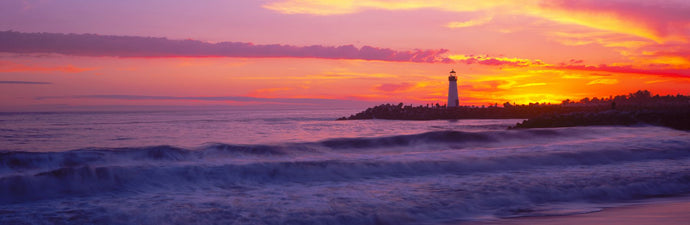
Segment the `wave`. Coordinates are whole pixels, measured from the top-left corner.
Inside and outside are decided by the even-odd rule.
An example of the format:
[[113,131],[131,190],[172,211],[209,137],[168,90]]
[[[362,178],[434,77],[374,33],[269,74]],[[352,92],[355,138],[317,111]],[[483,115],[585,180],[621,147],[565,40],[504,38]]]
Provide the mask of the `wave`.
[[[687,148],[658,151],[640,149],[597,151],[586,151],[574,153],[557,153],[541,155],[520,154],[496,157],[470,157],[442,160],[442,159],[406,161],[341,160],[333,159],[314,161],[270,161],[246,163],[198,162],[180,162],[179,159],[188,158],[189,151],[166,148],[154,148],[145,154],[147,158],[168,161],[164,163],[148,163],[97,164],[99,152],[79,153],[80,160],[72,159],[71,164],[50,170],[9,174],[0,178],[0,203],[20,202],[76,195],[87,196],[113,192],[144,192],[151,189],[186,188],[191,189],[209,187],[222,188],[243,185],[260,186],[270,184],[279,185],[292,184],[313,185],[321,183],[343,183],[364,182],[391,179],[420,179],[432,177],[476,177],[507,176],[516,172],[522,177],[535,171],[555,171],[586,167],[626,167],[626,165],[649,164],[651,168],[638,174],[610,174],[605,178],[596,178],[598,171],[587,171],[588,176],[578,175],[559,184],[564,190],[553,190],[543,189],[545,196],[538,195],[533,198],[555,198],[562,195],[550,193],[556,191],[577,192],[567,199],[576,199],[584,194],[598,201],[605,198],[622,199],[661,195],[671,195],[690,192],[690,172],[688,168],[664,169],[663,163],[688,162],[690,154]],[[620,182],[616,185],[627,186],[629,181],[646,189],[619,193],[609,197],[609,192],[620,188],[610,181]],[[543,177],[536,176],[524,182],[530,185]],[[592,179],[591,175],[597,179],[581,183],[581,179]],[[502,183],[480,185],[491,187]],[[546,186],[527,187],[530,188],[546,188]],[[548,176],[555,179],[562,175]],[[528,188],[516,186],[515,189]],[[628,173],[627,169],[620,169]]]
[[[357,184],[386,181],[394,183],[400,180],[448,179],[444,183],[456,181],[461,193],[489,193],[485,190],[500,190],[503,200],[487,195],[473,200],[476,204],[505,205],[498,214],[514,214],[520,211],[518,205],[579,200],[604,201],[690,193],[690,142],[683,137],[626,143],[616,135],[595,139],[600,135],[591,129],[577,128],[560,129],[474,132],[439,131],[416,134],[366,138],[338,138],[314,142],[265,145],[245,145],[212,143],[193,149],[165,145],[157,146],[121,148],[94,148],[60,152],[0,152],[0,203],[17,203],[78,196],[96,196],[104,194],[142,193],[150,190],[232,188],[247,186],[254,187],[269,185],[304,185],[309,186],[340,183]],[[528,145],[535,142],[542,142],[547,144]]]
[[425,142],[448,142],[489,141],[489,137],[484,134],[478,134],[450,131],[442,131],[411,135],[371,138],[349,138],[331,139],[319,142],[305,143],[290,143],[274,145],[244,145],[217,143],[210,143],[198,149],[188,149],[166,145],[142,147],[110,148],[91,148],[60,152],[28,152],[8,151],[0,152],[0,171],[7,170],[35,169],[45,167],[86,165],[92,163],[111,161],[132,160],[138,161],[143,160],[170,160],[174,161],[199,159],[211,155],[212,157],[245,155],[283,155],[289,152],[306,151],[315,151],[324,147],[334,149],[388,147],[403,146]]
[[[524,176],[532,170],[561,170],[565,167],[579,165],[572,164],[546,169],[542,166],[554,163],[543,163],[535,165],[536,160],[525,160],[504,165],[509,159],[468,160],[464,161],[445,162],[441,161],[424,161],[408,163],[396,162],[349,162],[334,160],[326,161],[259,163],[240,165],[213,165],[185,164],[171,165],[89,166],[65,167],[49,171],[32,174],[14,175],[0,178],[0,202],[4,203],[25,201],[74,195],[84,196],[117,191],[145,191],[151,189],[220,187],[221,188],[235,186],[239,184],[252,184],[256,185],[293,183],[298,184],[306,184],[342,182],[365,182],[370,180],[395,179],[453,176],[461,177],[502,176],[518,171]],[[678,171],[666,171],[657,168],[647,171],[642,171],[634,176],[625,176],[617,174],[594,175],[586,177],[579,175],[561,182],[553,190],[538,184],[546,178],[558,179],[551,176],[536,177],[513,189],[534,188],[535,199],[549,200],[555,198],[562,200],[577,199],[584,195],[594,200],[619,199],[679,194],[690,192],[690,174],[688,168],[682,168]],[[638,190],[628,193],[624,190],[616,190],[622,186],[627,188],[631,185],[645,190]],[[576,192],[567,196],[549,192]],[[501,184],[480,184],[486,186],[502,185]],[[590,162],[585,166],[596,166]],[[619,192],[611,196],[610,191]],[[581,179],[591,179],[582,183]]]
[[512,140],[533,140],[565,136],[561,132],[550,130],[524,130],[522,131],[464,132],[456,131],[437,131],[418,134],[365,138],[338,138],[306,143],[287,143],[271,145],[262,144],[256,145],[249,145],[214,143],[210,143],[195,149],[190,149],[167,145],[140,147],[108,148],[90,148],[61,152],[38,152],[0,151],[0,175],[12,171],[16,171],[62,167],[69,167],[87,165],[96,165],[100,163],[130,161],[182,161],[197,160],[207,158],[251,156],[273,156],[292,155],[312,152],[324,152],[353,149],[360,151],[378,151],[382,148],[387,148],[432,145],[445,145],[452,144],[454,148],[461,148],[465,145],[470,145],[505,142]]
[[[215,210],[190,216],[203,222],[205,216],[220,216],[213,212],[237,214],[237,210],[254,213],[270,213],[263,216],[246,218],[254,224],[280,224],[289,221],[300,224],[318,221],[329,224],[407,224],[411,221],[437,221],[441,219],[470,218],[487,214],[504,217],[557,213],[545,205],[572,202],[613,202],[653,197],[684,194],[690,192],[690,172],[687,167],[659,167],[669,162],[649,162],[637,164],[638,169],[606,166],[595,171],[565,167],[528,170],[524,169],[499,172],[452,171],[453,165],[430,162],[425,165],[382,165],[375,163],[351,163],[340,161],[308,162],[288,162],[236,165],[204,165],[69,167],[31,175],[0,178],[0,205],[16,204],[58,198],[67,198],[71,201],[80,201],[91,196],[104,196],[128,199],[143,199],[136,203],[141,208],[145,201],[161,201],[146,194],[168,196],[182,193],[198,193],[198,198],[207,199],[219,192],[234,195],[231,199],[243,199],[248,203],[229,202],[223,196],[213,205]],[[289,199],[278,199],[270,194],[283,190],[294,196],[308,196],[313,193],[321,194],[331,205],[324,213],[314,206],[319,200],[309,199],[297,206]],[[154,209],[146,209],[146,215],[137,214],[132,216],[153,216],[155,223],[172,219],[171,223],[180,223],[172,218],[159,218],[167,213]],[[386,203],[361,190],[392,192],[394,202]],[[266,212],[261,202],[275,202],[280,211]],[[186,208],[162,205],[178,212]],[[223,216],[219,221],[230,222],[234,220]],[[420,176],[426,173],[443,173],[435,176]],[[116,219],[120,224],[137,223],[142,221],[124,222]],[[582,210],[578,207],[566,213]],[[415,191],[401,191],[413,187]],[[160,202],[150,204],[161,207]],[[404,177],[411,175],[422,177]]]
[[498,141],[487,132],[483,133],[475,133],[455,131],[437,131],[418,134],[371,138],[345,138],[331,139],[319,142],[322,145],[333,149],[356,148],[370,148],[383,147],[406,146],[425,143],[456,143],[479,142],[485,142]]
[[570,151],[562,152],[555,149],[542,155],[536,153],[528,158],[546,162],[553,157],[572,159],[582,158],[582,162],[596,162],[600,159],[622,160],[624,161],[650,158],[683,157],[687,156],[684,146],[688,145],[690,141],[678,140],[669,140],[662,143],[653,143],[660,146],[651,146],[662,150],[636,149],[610,149],[597,145],[591,139],[599,134],[590,130],[578,129],[561,130],[555,129],[535,129],[531,130],[474,132],[448,131],[436,131],[417,134],[364,138],[337,138],[314,142],[296,143],[244,145],[240,144],[210,143],[200,147],[191,149],[167,145],[140,147],[108,148],[89,148],[60,152],[38,152],[0,151],[0,175],[17,172],[81,166],[95,166],[122,163],[173,161],[201,161],[209,159],[252,157],[263,157],[267,159],[278,157],[292,157],[306,155],[347,152],[378,154],[392,149],[415,152],[442,149],[458,150],[467,147],[478,147],[495,146],[507,148],[532,144],[556,143],[560,141],[579,140],[591,141],[591,144],[585,144],[583,151]]

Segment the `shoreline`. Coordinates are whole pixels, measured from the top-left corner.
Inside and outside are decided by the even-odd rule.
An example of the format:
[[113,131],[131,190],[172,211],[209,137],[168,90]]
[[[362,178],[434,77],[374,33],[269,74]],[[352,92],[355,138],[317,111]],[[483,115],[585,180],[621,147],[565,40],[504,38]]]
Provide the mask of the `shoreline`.
[[472,221],[457,223],[459,225],[563,225],[599,224],[622,225],[655,225],[659,224],[670,225],[682,225],[687,224],[690,219],[690,195],[677,198],[662,198],[618,205],[601,207],[601,210],[587,213],[565,215],[543,216],[531,216],[499,219],[487,221]]
[[482,119],[527,119],[507,129],[544,128],[586,126],[628,126],[638,124],[646,124],[667,127],[678,130],[690,130],[690,105],[678,105],[671,107],[662,107],[640,108],[629,107],[624,110],[620,110],[597,107],[571,107],[559,105],[541,105],[477,108],[469,107],[456,107],[450,108],[440,107],[406,106],[401,103],[397,105],[388,104],[376,106],[348,117],[341,117],[336,120],[360,120],[375,119],[423,121],[430,120]]

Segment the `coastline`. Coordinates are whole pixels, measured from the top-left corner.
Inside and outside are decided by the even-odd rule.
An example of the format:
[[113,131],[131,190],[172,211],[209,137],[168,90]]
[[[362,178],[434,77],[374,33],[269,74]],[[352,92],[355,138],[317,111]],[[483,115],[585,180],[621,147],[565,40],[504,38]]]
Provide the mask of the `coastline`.
[[585,98],[579,101],[565,100],[560,104],[533,103],[518,105],[507,102],[500,106],[496,103],[487,107],[463,106],[456,104],[451,104],[450,97],[448,105],[431,104],[415,106],[402,103],[396,104],[383,104],[368,108],[361,112],[336,119],[344,120],[386,119],[393,120],[445,120],[468,119],[528,119],[508,128],[538,128],[584,126],[602,125],[607,126],[627,126],[641,123],[672,128],[679,130],[690,130],[690,96],[676,95],[661,96],[657,95],[652,96],[648,90],[640,90],[636,92],[603,99],[593,98]]
[[686,196],[678,198],[664,198],[609,207],[602,207],[602,210],[588,213],[557,216],[540,216],[508,218],[489,221],[472,221],[459,223],[459,225],[557,225],[605,224],[614,225],[654,225],[658,224],[673,225],[682,225],[687,224],[690,219],[690,197]]
[[639,124],[646,124],[667,127],[679,130],[690,130],[690,105],[677,105],[672,107],[630,108],[623,110],[610,109],[598,107],[567,107],[562,105],[493,107],[486,108],[466,107],[456,107],[450,108],[440,107],[406,106],[401,103],[397,105],[388,104],[372,107],[351,116],[338,118],[337,120],[359,120],[376,119],[399,120],[415,120],[419,121],[430,120],[484,119],[527,119],[507,129],[544,128],[584,126],[629,126]]
[[576,112],[564,114],[554,114],[542,115],[528,119],[508,129],[537,128],[565,127],[582,126],[628,126],[636,124],[646,124],[666,127],[679,130],[690,130],[690,109],[679,109],[675,111],[667,110],[661,110],[653,111],[649,110],[639,111],[620,111],[612,110],[594,113],[588,112]]

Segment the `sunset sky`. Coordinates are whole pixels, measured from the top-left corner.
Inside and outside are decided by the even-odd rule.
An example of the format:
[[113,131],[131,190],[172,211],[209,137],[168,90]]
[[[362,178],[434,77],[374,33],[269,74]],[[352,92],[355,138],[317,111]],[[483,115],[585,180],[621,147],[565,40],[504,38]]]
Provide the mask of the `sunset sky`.
[[365,1],[293,0],[135,0],[1,0],[0,8],[0,111],[69,109],[75,107],[208,106],[369,106],[375,104],[404,102],[410,104],[445,103],[448,85],[447,74],[453,68],[459,74],[460,105],[485,105],[509,101],[518,103],[545,102],[557,103],[563,100],[624,94],[644,89],[656,94],[690,94],[690,0],[589,0],[577,1],[555,0],[496,1],[380,0]]

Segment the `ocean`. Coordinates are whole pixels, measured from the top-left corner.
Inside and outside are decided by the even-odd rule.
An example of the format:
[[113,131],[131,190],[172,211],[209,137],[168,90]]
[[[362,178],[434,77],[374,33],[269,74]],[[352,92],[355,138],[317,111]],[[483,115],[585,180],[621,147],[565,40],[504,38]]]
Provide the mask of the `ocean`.
[[359,110],[230,110],[213,111],[0,113],[0,224],[457,224],[517,217],[570,215],[598,211],[606,207],[658,198],[682,198],[690,194],[690,133],[662,127],[648,126],[607,126],[512,130],[506,128],[522,120],[455,120],[409,121],[374,120],[336,121],[336,118],[353,114]]

